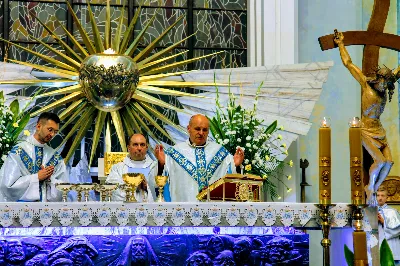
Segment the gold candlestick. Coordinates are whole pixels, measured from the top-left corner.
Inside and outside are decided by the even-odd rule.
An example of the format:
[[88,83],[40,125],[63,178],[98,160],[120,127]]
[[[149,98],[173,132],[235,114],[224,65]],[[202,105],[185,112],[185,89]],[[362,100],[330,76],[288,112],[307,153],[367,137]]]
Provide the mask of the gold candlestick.
[[321,219],[321,227],[323,235],[323,239],[321,241],[321,245],[323,248],[323,266],[330,266],[330,253],[331,239],[330,241],[329,236],[331,225],[331,216],[329,210],[333,207],[337,205],[335,204],[316,204],[316,206],[319,210],[319,215]]
[[352,226],[354,230],[353,235],[353,239],[354,261],[354,266],[368,266],[367,245],[366,232],[363,231],[363,218],[362,209],[369,205],[363,204],[359,205],[351,204],[352,210]]
[[362,152],[361,129],[361,120],[357,117],[353,117],[349,122],[349,135],[350,157],[350,167],[351,189],[351,196],[352,204],[357,205],[365,204],[364,184],[362,168]]
[[323,239],[321,241],[321,245],[323,248],[323,266],[330,266],[330,250],[331,242],[329,238],[330,229],[331,225],[331,218],[329,210],[332,207],[336,205],[331,204],[331,137],[330,118],[324,117],[321,122],[319,133],[319,178],[319,204],[315,205],[320,209],[319,215],[321,219],[321,227],[323,235]]
[[319,204],[331,204],[331,138],[330,119],[325,117],[321,122],[321,126],[319,130],[319,190]]

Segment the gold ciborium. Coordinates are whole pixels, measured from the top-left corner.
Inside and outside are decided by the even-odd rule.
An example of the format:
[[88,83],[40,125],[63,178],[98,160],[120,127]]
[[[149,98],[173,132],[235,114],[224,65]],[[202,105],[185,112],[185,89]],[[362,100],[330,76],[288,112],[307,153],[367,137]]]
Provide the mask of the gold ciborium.
[[69,183],[58,183],[57,185],[56,183],[56,188],[61,191],[62,191],[63,195],[62,193],[62,200],[63,202],[67,202],[67,196],[69,191],[72,190],[73,186],[73,184]]
[[102,202],[108,201],[109,202],[113,201],[112,200],[112,192],[116,189],[118,188],[118,184],[113,184],[108,183],[104,184],[96,184],[95,189],[96,191],[100,192],[100,198]]
[[167,176],[156,176],[155,179],[156,185],[157,185],[159,189],[158,196],[156,200],[156,202],[165,202],[165,200],[163,196],[163,190],[165,185],[166,185],[168,178]]
[[89,201],[89,193],[90,191],[95,189],[95,184],[91,183],[83,183],[81,184],[76,184],[76,190],[79,194],[78,197],[78,201],[82,201],[82,194],[81,194],[83,191],[84,201],[87,202]]
[[137,188],[145,179],[144,175],[140,173],[127,173],[122,175],[122,178],[126,185],[127,186],[122,186],[126,193],[126,202],[138,202],[135,198],[135,192]]

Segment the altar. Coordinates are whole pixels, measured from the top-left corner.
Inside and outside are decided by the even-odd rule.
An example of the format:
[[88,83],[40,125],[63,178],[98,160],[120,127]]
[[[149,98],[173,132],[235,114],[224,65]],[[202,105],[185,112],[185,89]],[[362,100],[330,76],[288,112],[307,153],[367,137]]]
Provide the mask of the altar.
[[[8,202],[0,205],[0,214],[1,234],[9,245],[25,246],[36,245],[38,250],[31,260],[35,258],[52,262],[58,259],[70,260],[78,265],[84,265],[81,260],[86,260],[98,265],[125,265],[126,261],[135,257],[128,254],[130,249],[135,247],[147,254],[146,260],[152,263],[142,265],[195,265],[190,262],[197,260],[211,263],[202,265],[232,265],[236,264],[223,264],[229,262],[247,261],[253,265],[263,265],[274,260],[286,261],[288,265],[309,265],[309,237],[303,230],[320,230],[319,211],[314,204],[241,202],[229,203],[225,202],[195,203],[143,203],[94,202],[20,203]],[[349,209],[348,204],[337,204],[330,212],[332,219],[332,228],[348,227]],[[85,256],[77,255],[76,250],[83,246]],[[26,253],[24,261],[29,257]],[[276,250],[278,254],[272,255]]]

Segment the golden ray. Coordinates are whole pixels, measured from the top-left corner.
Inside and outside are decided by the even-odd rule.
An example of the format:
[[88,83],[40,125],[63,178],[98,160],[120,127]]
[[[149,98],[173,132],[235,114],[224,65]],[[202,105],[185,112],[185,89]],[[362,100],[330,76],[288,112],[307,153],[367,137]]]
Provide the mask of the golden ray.
[[2,38],[0,38],[0,40],[1,40],[9,44],[19,48],[32,54],[35,55],[40,58],[59,67],[73,71],[76,71],[76,68],[70,66],[57,60],[45,55],[41,54],[30,49],[9,41]]
[[96,54],[95,49],[92,43],[89,38],[87,33],[83,27],[82,26],[78,18],[73,10],[72,6],[70,5],[69,1],[66,1],[67,6],[72,16],[75,23],[75,25],[78,29],[79,31],[86,48],[87,49],[88,49],[89,54]]
[[139,91],[138,91],[131,97],[134,99],[138,101],[142,101],[157,105],[161,107],[162,107],[174,110],[178,112],[184,112],[184,110],[176,107],[163,101],[149,95],[143,92]]
[[32,67],[40,70],[58,75],[64,78],[72,79],[73,78],[77,77],[78,73],[60,69],[56,68],[47,67],[42,65],[33,64],[33,63],[26,62],[10,59],[7,60],[14,63],[16,63]]
[[88,11],[90,20],[92,27],[94,39],[95,46],[98,53],[102,53],[104,50],[104,48],[102,40],[97,26],[96,21],[93,14],[92,9],[91,11],[90,1],[87,1]]
[[139,85],[137,89],[138,89],[143,92],[156,94],[163,95],[168,95],[181,97],[186,96],[196,98],[210,98],[205,96],[195,94],[178,91],[167,89],[151,86],[143,85]]
[[[62,131],[80,115],[82,114],[81,112],[85,109],[87,109],[87,102],[84,102],[84,103],[74,110],[73,114],[72,114],[60,129],[60,131]],[[91,108],[90,106],[89,108]]]
[[148,57],[137,63],[138,64],[138,68],[140,69],[147,63],[152,62],[159,57],[168,52],[191,37],[195,36],[196,33],[193,34],[177,42],[170,46]]
[[194,82],[174,81],[164,81],[156,80],[154,81],[147,81],[141,82],[140,86],[141,85],[144,86],[146,85],[174,87],[180,88],[189,87],[209,86],[229,86],[229,84],[217,83],[210,82],[208,83]]
[[125,140],[125,136],[122,124],[121,118],[119,112],[113,111],[115,112],[111,112],[111,115],[117,134],[123,152],[127,152],[127,149]]
[[143,50],[137,55],[132,59],[137,62],[141,60],[142,58],[146,56],[153,50],[156,45],[170,30],[174,28],[176,24],[182,20],[185,16],[186,15],[181,15],[175,22],[162,33],[152,42]]
[[176,72],[164,74],[160,74],[147,76],[141,76],[139,79],[139,85],[142,82],[144,82],[159,79],[167,77],[176,76],[183,74],[189,73],[193,71],[182,71],[180,72]]
[[[0,81],[0,84],[16,84],[21,85],[36,86],[53,87],[57,87],[54,85],[59,85],[65,83],[77,83],[76,81],[70,80],[42,80],[36,79],[34,80],[18,80],[10,81],[12,80],[6,81]],[[51,86],[45,84],[47,84],[54,84]],[[69,87],[72,84],[68,84]]]
[[70,159],[75,152],[75,151],[83,138],[91,126],[91,123],[87,123],[87,121],[93,121],[95,117],[95,113],[92,113],[92,114],[79,130],[73,142],[65,159],[64,158],[64,162],[69,162]]
[[161,72],[167,71],[171,69],[197,61],[200,59],[208,57],[224,52],[225,51],[220,51],[222,52],[218,52],[207,55],[202,56],[191,59],[186,60],[170,64],[153,69],[143,74],[144,75],[148,75],[157,74]]
[[67,43],[66,43],[59,37],[44,23],[35,15],[32,13],[30,13],[30,16],[33,16],[45,29],[59,44],[61,46],[69,53],[72,55],[81,62],[82,61],[83,61],[81,57],[70,47],[69,47]]
[[75,85],[74,85],[67,87],[65,87],[61,89],[52,91],[42,94],[36,96],[36,98],[39,98],[51,96],[64,94],[76,92],[81,91],[81,85],[79,84]]
[[139,70],[139,71],[143,72],[143,70],[154,66],[164,62],[175,58],[181,55],[185,54],[190,50],[185,50],[185,51],[167,57],[161,58],[163,59],[156,60],[147,64],[143,65]]
[[164,129],[160,126],[158,124],[140,105],[136,102],[132,104],[138,111],[138,113],[140,113],[156,128],[166,137],[172,141],[173,143],[175,142]]
[[132,110],[131,114],[133,114],[133,115],[136,119],[136,120],[145,130],[153,139],[153,140],[159,144],[160,142],[156,136],[154,135],[150,129],[143,121],[134,110],[132,106],[131,105]]
[[55,18],[59,25],[63,30],[68,37],[70,39],[74,46],[76,46],[81,53],[86,57],[89,55],[87,52],[80,44],[77,40],[64,26],[57,18]]
[[156,13],[148,22],[143,28],[138,35],[134,40],[129,47],[125,52],[124,54],[130,56],[132,56],[138,45],[140,41],[144,36],[144,34],[147,30],[151,23],[153,23],[155,19],[156,15]]
[[110,48],[111,32],[111,15],[110,0],[107,0],[106,3],[106,16],[105,33],[105,38],[104,43],[105,49],[106,49]]
[[143,102],[139,104],[142,106],[156,117],[161,120],[165,123],[171,126],[181,132],[187,135],[188,135],[188,133],[186,129],[179,125],[176,125],[176,124],[154,108],[149,105],[150,104],[144,103]]
[[85,100],[83,98],[79,100],[74,102],[63,111],[59,116],[59,117],[61,121],[63,120],[71,114],[75,109],[77,107]]
[[131,121],[132,122],[132,126],[134,130],[139,133],[143,133],[140,127],[132,113],[132,110],[127,107],[125,112],[127,119],[127,121]]
[[83,127],[81,126],[87,124],[91,125],[91,123],[88,123],[90,117],[93,113],[97,109],[93,107],[88,107],[81,116],[78,120],[73,126],[67,135],[65,136],[58,149],[66,143],[69,138],[71,138],[78,128]]
[[138,8],[135,13],[133,18],[124,34],[124,37],[120,46],[119,51],[125,51],[127,47],[129,41],[131,37],[131,34],[135,26],[140,13],[142,8],[142,4],[141,2]]
[[105,152],[111,152],[111,120],[110,116],[107,115],[106,118],[106,124],[105,141]]
[[31,113],[31,117],[33,117],[43,112],[49,111],[50,110],[54,108],[64,104],[78,99],[82,97],[83,97],[83,93],[79,92],[74,92],[76,93],[71,93],[71,94],[44,107],[40,109],[35,112]]
[[119,52],[120,42],[121,34],[123,23],[125,8],[125,1],[124,3],[121,16],[120,15],[120,20],[117,28],[116,35],[114,37],[113,47],[112,47],[118,54]]
[[[135,133],[135,131],[131,125],[130,122],[130,120],[126,117],[124,112],[121,112],[121,117],[122,121],[125,126],[128,136],[128,137]],[[127,145],[129,145],[129,138],[128,141]]]
[[94,131],[92,144],[90,158],[89,163],[89,167],[92,163],[92,161],[97,148],[98,144],[105,120],[107,113],[102,111],[99,111],[96,120],[95,127]]
[[29,35],[30,37],[38,42],[51,51],[64,59],[69,63],[75,66],[76,69],[79,69],[80,65],[80,62],[78,62],[65,54],[66,53],[61,52],[58,50],[45,43],[37,38],[33,36]]

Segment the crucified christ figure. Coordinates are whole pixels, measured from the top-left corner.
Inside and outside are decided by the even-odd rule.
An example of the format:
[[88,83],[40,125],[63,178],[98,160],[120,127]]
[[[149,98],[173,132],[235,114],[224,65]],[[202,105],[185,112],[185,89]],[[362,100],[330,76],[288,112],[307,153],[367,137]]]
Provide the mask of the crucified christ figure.
[[353,63],[343,42],[344,37],[342,33],[335,30],[334,38],[334,42],[338,45],[342,61],[344,65],[361,86],[362,90],[362,126],[361,130],[362,134],[362,143],[365,148],[372,157],[374,161],[369,170],[369,184],[365,186],[365,190],[368,204],[377,205],[376,198],[376,193],[379,187],[388,175],[393,164],[391,152],[386,137],[386,133],[380,121],[380,117],[384,110],[388,97],[390,102],[394,93],[395,83],[399,77],[397,69],[394,73],[388,67],[379,68],[375,71],[375,75],[371,78],[364,75],[360,69]]

